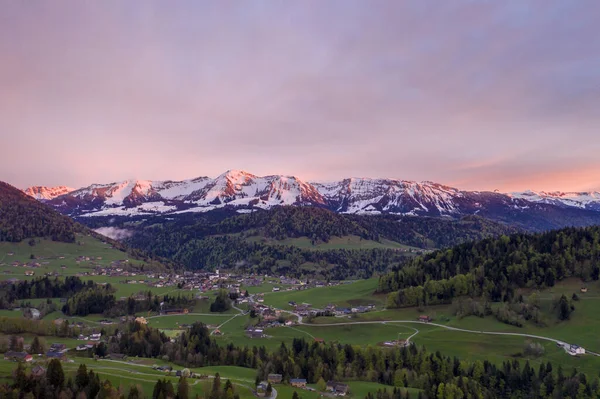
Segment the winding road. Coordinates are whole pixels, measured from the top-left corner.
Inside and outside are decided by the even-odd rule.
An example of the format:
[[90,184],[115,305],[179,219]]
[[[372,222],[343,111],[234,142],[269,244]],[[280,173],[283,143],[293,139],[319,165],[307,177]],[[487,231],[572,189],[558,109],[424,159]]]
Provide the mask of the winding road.
[[[392,323],[399,324],[417,324],[434,326],[448,330],[469,333],[489,335],[512,336],[516,336],[542,340],[553,342],[561,346],[567,350],[566,348],[569,344],[564,341],[549,337],[523,333],[486,331],[465,329],[436,323],[411,320],[400,320],[378,321],[360,321],[352,322],[330,323],[316,324],[308,323],[304,323],[302,316],[294,312],[278,309],[281,311],[298,317],[297,325],[302,325],[314,327],[324,326],[326,327],[350,325],[371,324],[388,324]],[[415,329],[416,332],[407,339],[407,342],[416,335],[418,334],[419,330]],[[589,351],[585,352],[594,356],[600,356],[600,354]]]

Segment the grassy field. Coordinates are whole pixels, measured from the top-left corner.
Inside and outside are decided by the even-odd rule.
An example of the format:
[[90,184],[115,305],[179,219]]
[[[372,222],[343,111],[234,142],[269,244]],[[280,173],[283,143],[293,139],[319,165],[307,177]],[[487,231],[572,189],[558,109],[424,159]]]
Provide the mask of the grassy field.
[[[78,234],[75,243],[65,243],[42,239],[38,239],[33,247],[25,240],[19,243],[0,242],[0,280],[16,279],[25,280],[43,276],[47,273],[57,273],[61,276],[73,276],[79,273],[91,272],[96,264],[105,267],[110,266],[111,262],[119,260],[128,260],[129,264],[139,267],[143,262],[129,258],[126,253],[118,250],[94,237]],[[116,298],[127,297],[138,292],[151,290],[155,295],[174,294],[190,294],[190,291],[176,289],[176,287],[150,287],[145,284],[131,284],[127,281],[136,280],[142,280],[155,281],[141,273],[136,276],[129,277],[87,276],[80,277],[85,281],[90,280],[100,283],[109,283],[116,288]],[[16,261],[23,263],[37,262],[42,265],[36,268],[18,267],[11,265]],[[77,261],[80,256],[90,257],[91,261]],[[35,271],[35,276],[26,276],[24,271]],[[36,260],[30,259],[33,254]]]
[[355,282],[329,287],[315,288],[298,291],[297,290],[265,293],[264,299],[266,304],[274,306],[283,309],[292,309],[287,302],[294,301],[297,303],[309,303],[314,307],[322,307],[330,304],[334,304],[342,306],[347,306],[373,304],[383,306],[385,302],[385,296],[374,296],[373,294],[378,282],[377,278],[373,278],[366,280],[360,280]]

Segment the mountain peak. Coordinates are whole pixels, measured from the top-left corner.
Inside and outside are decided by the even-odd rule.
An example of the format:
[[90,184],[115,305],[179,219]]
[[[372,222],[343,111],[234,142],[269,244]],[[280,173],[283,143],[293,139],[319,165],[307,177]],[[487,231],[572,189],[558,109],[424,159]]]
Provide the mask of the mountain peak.
[[48,187],[44,186],[31,186],[22,191],[28,195],[38,200],[51,200],[59,196],[75,191],[76,189],[65,186]]

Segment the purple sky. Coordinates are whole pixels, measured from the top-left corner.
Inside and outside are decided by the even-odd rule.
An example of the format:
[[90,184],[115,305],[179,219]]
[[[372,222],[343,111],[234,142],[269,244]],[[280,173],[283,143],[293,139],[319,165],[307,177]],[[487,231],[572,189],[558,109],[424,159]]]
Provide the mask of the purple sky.
[[0,178],[20,187],[32,185],[67,185],[75,187],[127,179],[183,179],[202,175],[215,176],[229,169],[242,169],[257,174],[292,174],[307,180],[329,180],[353,176],[436,181],[467,189],[535,190],[584,190],[600,188],[600,2],[551,0],[371,1],[85,1],[13,1],[0,4],[0,133],[1,137]]

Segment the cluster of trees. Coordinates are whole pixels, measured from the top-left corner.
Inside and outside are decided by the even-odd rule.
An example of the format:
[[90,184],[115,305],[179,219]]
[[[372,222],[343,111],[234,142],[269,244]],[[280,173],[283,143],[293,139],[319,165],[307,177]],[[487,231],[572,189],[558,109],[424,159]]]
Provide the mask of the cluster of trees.
[[224,384],[221,383],[221,378],[219,373],[216,373],[213,381],[210,393],[205,397],[208,399],[239,399],[239,394],[235,392],[234,386],[228,378]]
[[67,315],[71,316],[75,315],[80,316],[86,316],[91,313],[103,313],[106,309],[110,309],[115,305],[116,301],[114,294],[116,290],[109,284],[103,286],[97,285],[80,291],[68,299],[62,310]]
[[0,289],[0,295],[4,295],[8,302],[13,302],[17,300],[41,298],[50,298],[69,297],[77,293],[85,288],[92,288],[95,284],[90,279],[86,284],[78,276],[67,276],[63,279],[46,277],[36,278],[30,280],[20,281],[17,283],[4,286]]
[[473,297],[483,296],[492,301],[507,301],[517,288],[539,288],[552,287],[557,281],[574,276],[586,280],[597,280],[600,276],[600,226],[586,228],[570,228],[533,235],[518,234],[462,244],[447,250],[441,250],[416,258],[402,268],[380,277],[377,292],[392,292],[388,298],[388,307],[397,307],[445,303],[451,302],[453,298],[467,295]]
[[83,227],[49,207],[28,196],[16,188],[4,182],[0,182],[0,241],[20,242],[25,239],[37,237],[48,237],[55,241],[70,242],[75,242],[75,232],[82,231]]
[[210,306],[210,312],[224,312],[232,308],[232,301],[230,300],[228,292],[225,290],[219,290],[219,291],[214,301]]
[[167,308],[172,307],[192,307],[195,303],[194,295],[183,295],[179,294],[175,296],[167,294],[161,297],[156,295],[152,296],[151,290],[143,293],[145,299],[136,299],[132,296],[131,296],[124,300],[117,301],[113,307],[104,310],[103,315],[107,317],[116,317],[124,315],[134,315],[140,312],[146,312],[150,311],[157,312],[161,309],[161,302],[164,302],[163,306]]

